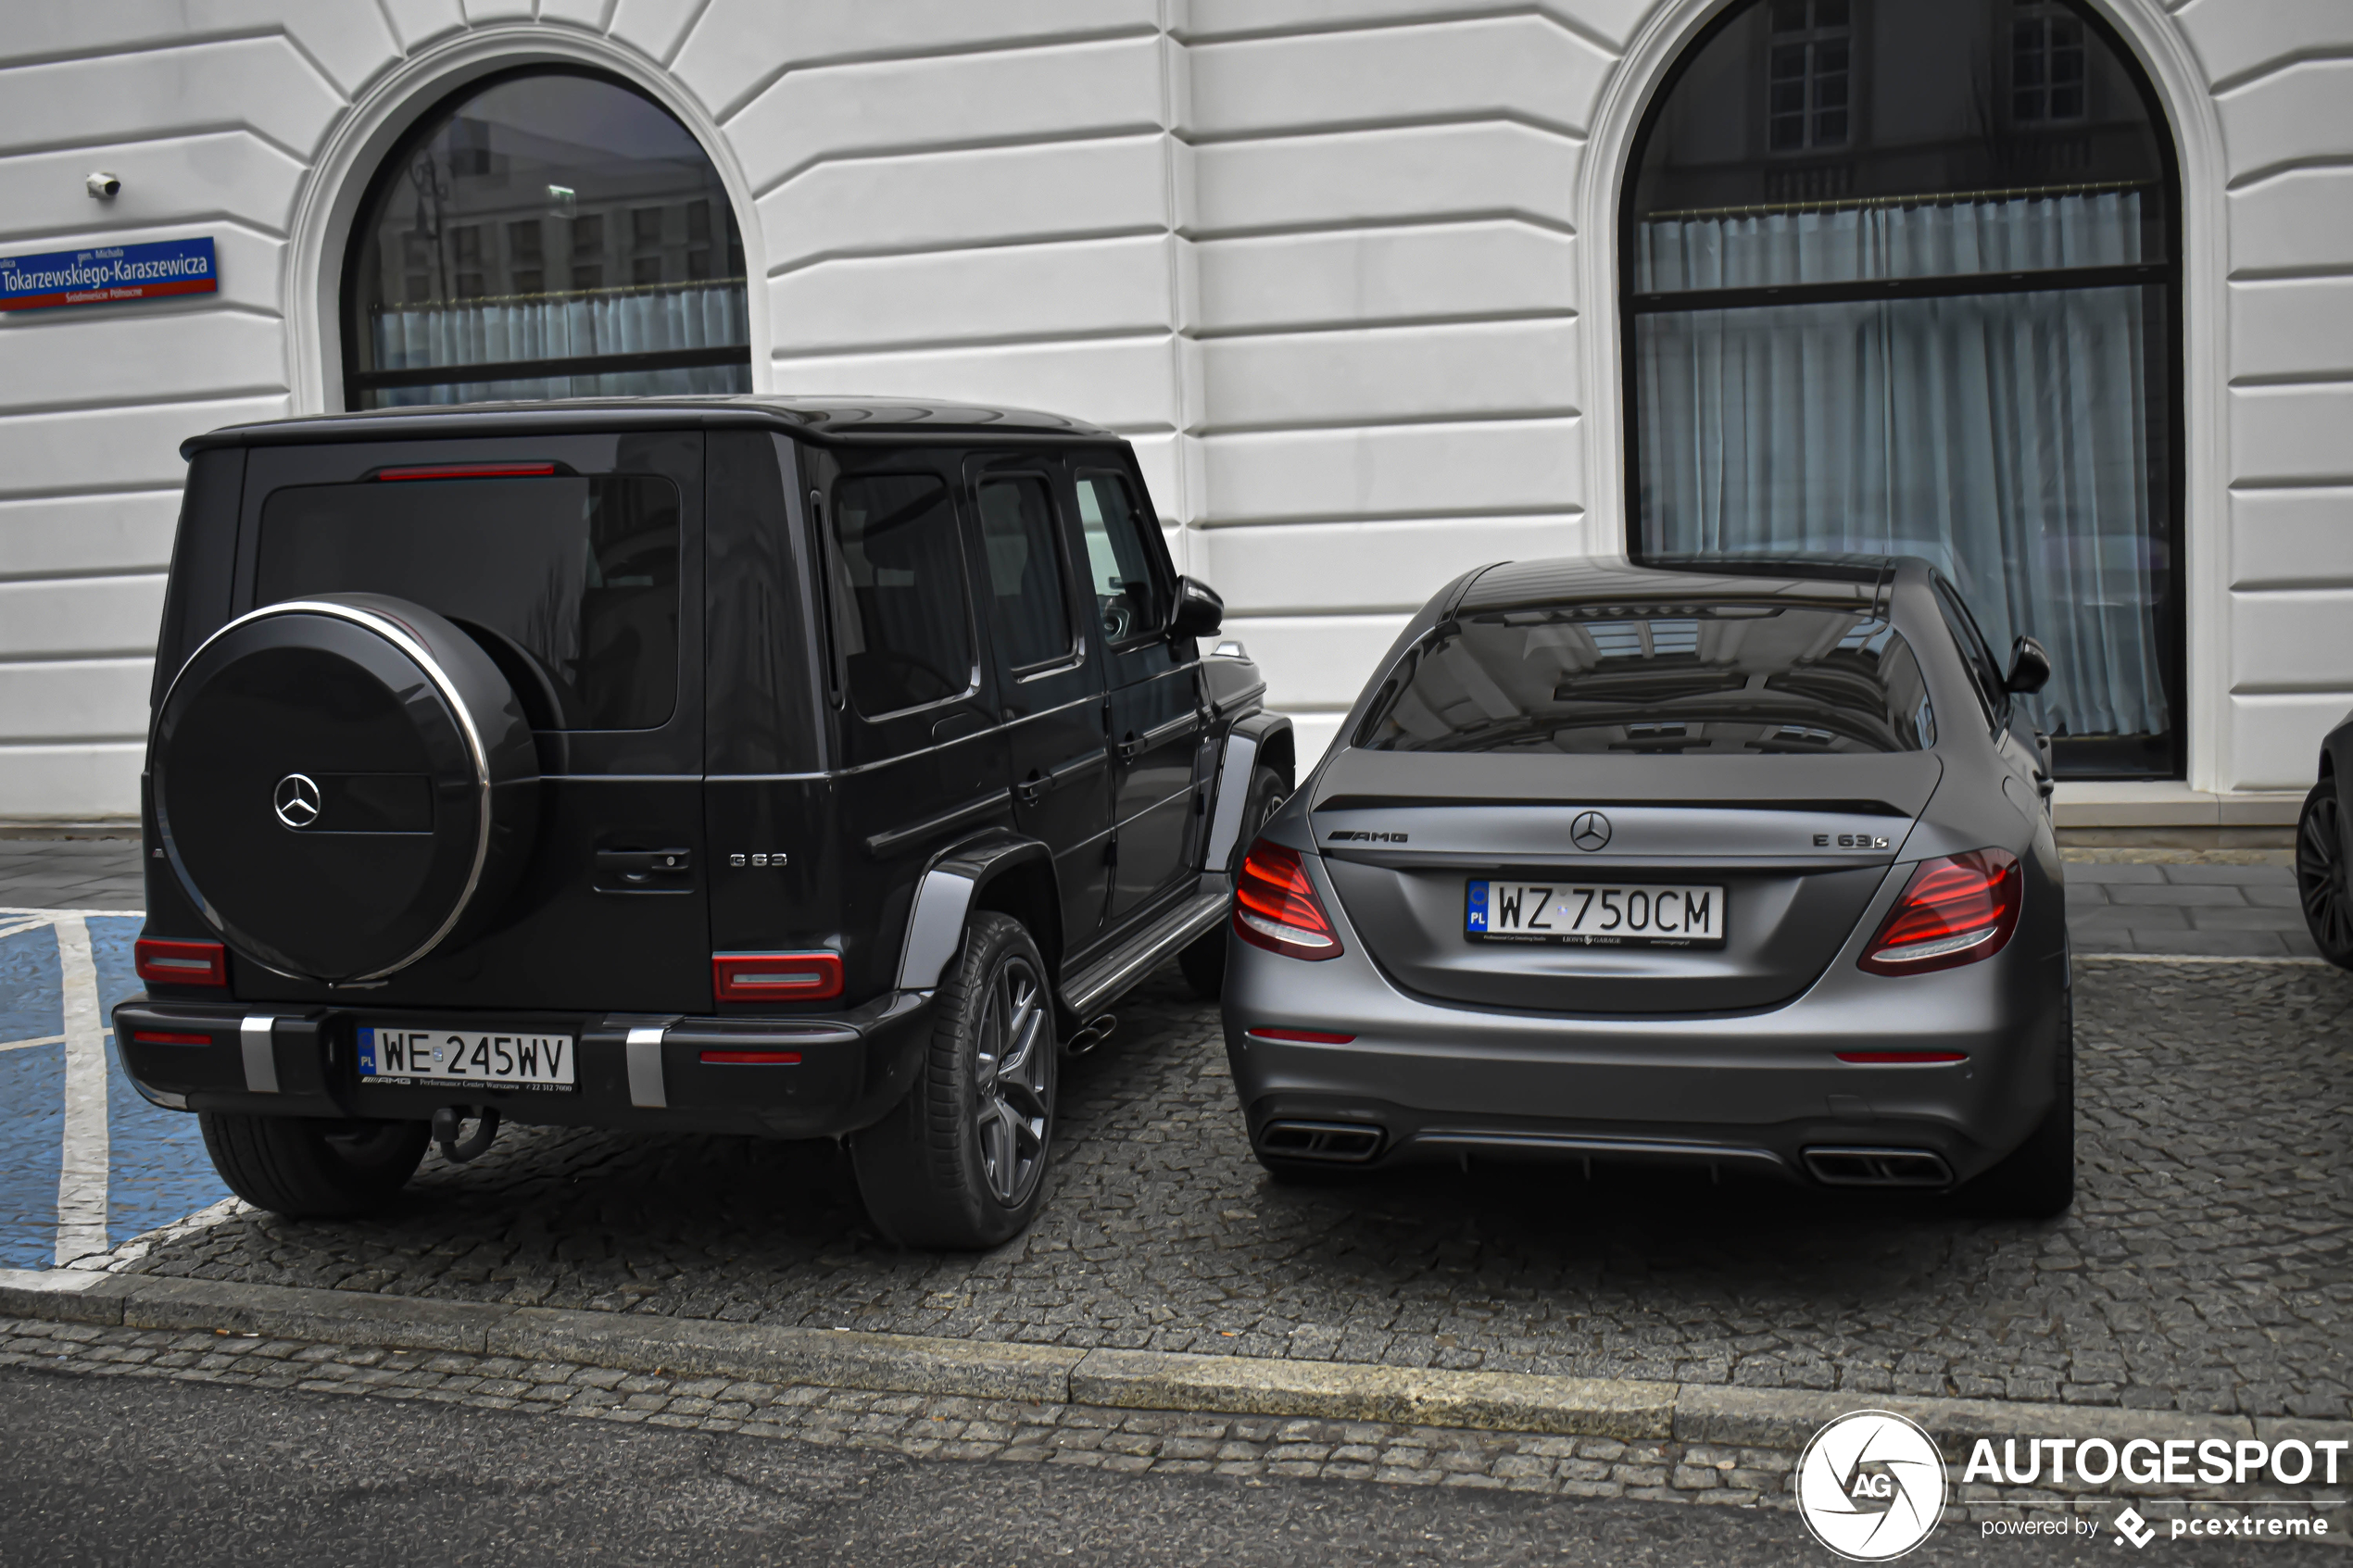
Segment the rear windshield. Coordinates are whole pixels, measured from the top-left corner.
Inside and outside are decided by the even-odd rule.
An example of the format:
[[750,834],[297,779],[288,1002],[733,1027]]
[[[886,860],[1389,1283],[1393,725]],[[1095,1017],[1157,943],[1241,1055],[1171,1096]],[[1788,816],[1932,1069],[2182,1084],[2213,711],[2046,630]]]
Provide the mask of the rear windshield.
[[1481,612],[1424,642],[1386,682],[1354,743],[1366,749],[1405,751],[1821,755],[1921,750],[1935,742],[1934,719],[1914,654],[1892,626],[1868,610],[1786,605],[1717,604],[1635,609],[1620,607],[1546,607]]
[[257,603],[333,592],[368,592],[408,599],[446,616],[483,642],[509,676],[535,727],[574,730],[647,730],[663,725],[674,708],[678,671],[680,528],[678,491],[665,477],[619,475],[404,481],[281,488],[263,506]]

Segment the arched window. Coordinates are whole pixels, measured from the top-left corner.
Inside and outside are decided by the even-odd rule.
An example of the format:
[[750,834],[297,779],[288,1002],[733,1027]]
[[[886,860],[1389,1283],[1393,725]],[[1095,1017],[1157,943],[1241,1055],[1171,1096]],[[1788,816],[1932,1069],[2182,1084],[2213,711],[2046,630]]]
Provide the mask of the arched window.
[[746,392],[750,389],[743,253],[735,216],[720,178],[698,142],[657,103],[623,82],[586,71],[530,69],[478,82],[428,112],[380,169],[360,207],[346,261],[343,319],[346,405],[349,408],[606,395]]
[[1629,473],[1629,547],[1638,558],[1841,551],[1925,555],[1951,577],[1997,649],[2023,633],[2047,645],[2057,673],[2029,712],[2054,737],[2057,769],[2071,776],[2167,776],[2180,773],[2183,649],[2177,187],[2174,162],[2151,87],[2103,22],[2067,0],[1745,0],[1714,22],[1680,58],[1644,119],[1625,187],[1620,242]]

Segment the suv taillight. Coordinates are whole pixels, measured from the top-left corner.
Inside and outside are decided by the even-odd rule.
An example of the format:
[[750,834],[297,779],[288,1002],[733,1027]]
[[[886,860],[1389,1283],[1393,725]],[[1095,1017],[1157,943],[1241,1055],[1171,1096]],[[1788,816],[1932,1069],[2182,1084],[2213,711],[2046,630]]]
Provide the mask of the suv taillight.
[[733,1003],[793,1002],[832,999],[843,995],[844,971],[840,954],[824,950],[794,953],[724,953],[712,956],[712,977],[717,1000]]
[[225,946],[216,942],[138,938],[134,944],[134,971],[143,983],[186,986],[226,987]]
[[1863,970],[1883,975],[1915,974],[1951,968],[1987,959],[2001,950],[2014,931],[2022,903],[2022,874],[2015,855],[1989,847],[1922,862],[1858,961]]
[[1235,931],[1243,940],[1265,949],[1299,959],[1319,960],[1340,956],[1343,948],[1296,851],[1263,839],[1252,845],[1244,859],[1236,887]]

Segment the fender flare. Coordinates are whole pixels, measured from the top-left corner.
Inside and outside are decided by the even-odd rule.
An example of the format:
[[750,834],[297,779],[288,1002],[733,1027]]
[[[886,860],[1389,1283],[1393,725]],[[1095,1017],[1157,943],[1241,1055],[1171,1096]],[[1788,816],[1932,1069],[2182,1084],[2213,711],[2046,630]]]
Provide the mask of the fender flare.
[[[970,911],[980,903],[989,886],[1013,871],[1041,864],[1050,887],[1057,889],[1051,848],[1042,842],[999,829],[952,847],[936,856],[918,880],[905,930],[897,983],[900,991],[933,991],[959,948]],[[1041,946],[1058,946],[1058,933],[1038,933]],[[1058,969],[1058,954],[1048,953],[1049,969]]]
[[1264,761],[1290,778],[1295,777],[1295,744],[1292,722],[1287,716],[1261,711],[1237,720],[1226,736],[1204,838],[1202,866],[1204,873],[1223,877],[1236,848],[1252,771]]

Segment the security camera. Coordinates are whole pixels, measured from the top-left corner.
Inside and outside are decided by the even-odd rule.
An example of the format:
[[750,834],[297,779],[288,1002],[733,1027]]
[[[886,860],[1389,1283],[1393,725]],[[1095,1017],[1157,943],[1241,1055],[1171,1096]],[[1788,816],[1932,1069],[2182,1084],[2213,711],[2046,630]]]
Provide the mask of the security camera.
[[121,187],[121,181],[111,172],[98,171],[86,176],[85,184],[88,194],[93,198],[104,200],[111,199],[118,194]]

